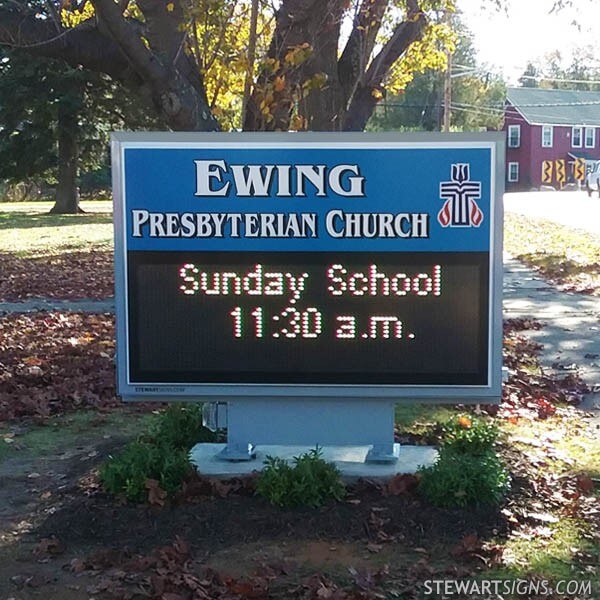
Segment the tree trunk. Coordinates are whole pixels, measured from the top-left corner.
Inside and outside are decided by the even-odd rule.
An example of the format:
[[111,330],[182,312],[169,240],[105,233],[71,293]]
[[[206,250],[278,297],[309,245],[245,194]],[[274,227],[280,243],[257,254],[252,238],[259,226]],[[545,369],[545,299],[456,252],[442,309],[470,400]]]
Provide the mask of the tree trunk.
[[75,214],[83,211],[79,207],[79,191],[77,185],[79,146],[77,138],[77,113],[74,109],[72,98],[67,97],[61,99],[58,106],[58,182],[56,190],[55,204],[50,212],[61,214]]
[[[291,124],[291,117],[298,103],[298,112],[304,119],[304,125],[297,129],[328,130],[339,130],[339,114],[341,102],[341,94],[337,71],[337,45],[345,0],[284,0],[277,14],[277,23],[268,51],[268,58],[279,66],[273,70],[272,64],[265,67],[259,75],[248,103],[243,127],[244,131],[289,131]],[[314,90],[305,89],[307,83],[316,77],[322,79],[323,85],[316,85]],[[306,52],[305,58],[298,60],[293,59],[294,50],[302,50],[297,54],[301,54],[304,47]],[[268,113],[262,113],[265,105]]]

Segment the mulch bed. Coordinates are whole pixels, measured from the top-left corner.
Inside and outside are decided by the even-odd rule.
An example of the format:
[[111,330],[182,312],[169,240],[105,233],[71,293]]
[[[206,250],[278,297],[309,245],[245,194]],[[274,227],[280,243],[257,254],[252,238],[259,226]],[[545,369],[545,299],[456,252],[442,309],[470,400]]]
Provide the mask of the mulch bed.
[[[386,487],[363,481],[350,488],[346,500],[315,508],[281,509],[254,495],[252,479],[223,481],[217,487],[200,477],[190,481],[188,491],[171,505],[162,508],[119,504],[96,489],[87,495],[75,494],[30,534],[38,542],[35,551],[44,556],[61,555],[64,570],[92,577],[94,584],[87,590],[121,600],[146,597],[168,600],[241,600],[253,598],[359,600],[383,599],[382,589],[404,588],[403,598],[417,598],[424,578],[473,575],[494,553],[494,547],[484,550],[489,540],[507,531],[506,519],[498,509],[443,510],[430,506],[415,494],[415,476],[397,476],[413,480],[412,488],[391,494]],[[335,552],[336,545],[355,544],[354,566],[335,576],[325,567],[301,566],[285,549],[285,543],[294,546],[322,541]],[[245,562],[255,563],[245,575],[232,577],[223,564],[219,571],[206,566],[207,559],[221,551],[235,553],[244,548],[261,548],[266,552]],[[375,561],[368,567],[359,567],[362,546],[364,554],[385,552],[389,565]],[[268,557],[274,548],[282,548],[283,561]],[[229,558],[227,564],[235,572],[235,558]],[[226,499],[215,494],[215,489],[227,493]],[[407,557],[396,562],[395,555]]]
[[43,537],[58,535],[65,546],[85,544],[91,541],[100,546],[110,546],[116,540],[133,552],[140,552],[172,540],[182,534],[198,550],[211,553],[238,543],[281,540],[318,539],[353,541],[367,540],[382,543],[402,541],[407,549],[458,542],[466,535],[478,532],[481,537],[506,528],[498,508],[484,508],[464,510],[447,510],[434,507],[419,499],[412,489],[397,495],[386,495],[385,489],[373,483],[364,481],[350,488],[350,493],[344,501],[326,505],[320,509],[306,508],[285,509],[273,506],[263,499],[254,495],[254,486],[241,480],[229,480],[235,489],[239,481],[239,489],[228,493],[226,500],[214,495],[209,483],[198,477],[198,484],[170,506],[159,508],[146,505],[119,505],[114,499],[98,491],[90,497],[77,496],[68,504],[48,518],[36,531],[36,535]]

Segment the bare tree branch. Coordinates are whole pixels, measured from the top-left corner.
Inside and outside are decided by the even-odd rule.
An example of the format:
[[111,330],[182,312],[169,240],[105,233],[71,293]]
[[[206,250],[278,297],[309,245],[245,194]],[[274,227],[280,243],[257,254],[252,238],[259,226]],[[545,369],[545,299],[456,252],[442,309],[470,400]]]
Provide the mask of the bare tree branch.
[[133,67],[150,89],[156,106],[173,129],[210,131],[219,129],[218,123],[214,118],[208,105],[203,82],[190,56],[184,53],[178,53],[183,33],[178,29],[183,17],[181,5],[175,0],[168,4],[173,10],[167,9],[167,5],[159,0],[140,0],[138,5],[144,14],[147,26],[149,47],[121,14],[119,7],[113,0],[92,0],[102,29],[114,40]]
[[119,6],[112,0],[92,0],[98,19],[100,30],[113,40],[133,67],[145,81],[157,84],[165,84],[168,78],[168,73],[163,64],[155,58],[153,53],[133,29],[130,23],[122,16]]

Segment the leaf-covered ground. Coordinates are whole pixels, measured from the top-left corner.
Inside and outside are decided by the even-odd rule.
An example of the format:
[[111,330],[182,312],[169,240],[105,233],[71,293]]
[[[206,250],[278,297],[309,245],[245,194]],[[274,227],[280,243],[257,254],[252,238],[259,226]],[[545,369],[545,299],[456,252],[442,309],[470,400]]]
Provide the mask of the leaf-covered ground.
[[91,250],[83,252],[71,252],[48,256],[20,257],[5,253],[0,253],[0,301],[19,301],[34,298],[72,299],[102,299],[114,296],[113,261],[112,251],[97,251]]
[[0,203],[0,301],[17,301],[32,298],[77,299],[100,299],[113,296],[113,267],[112,248],[113,242],[111,202],[83,202],[85,214],[71,215],[59,215],[47,214],[52,204],[40,202]]
[[17,418],[28,417],[44,418],[54,414],[81,408],[115,406],[118,402],[115,396],[114,339],[114,319],[113,315],[49,312],[0,316],[0,422]]
[[504,244],[505,250],[511,255],[539,272],[542,276],[562,290],[596,295],[600,294],[600,240],[592,234],[559,225],[553,222],[530,218],[513,213],[505,213]]

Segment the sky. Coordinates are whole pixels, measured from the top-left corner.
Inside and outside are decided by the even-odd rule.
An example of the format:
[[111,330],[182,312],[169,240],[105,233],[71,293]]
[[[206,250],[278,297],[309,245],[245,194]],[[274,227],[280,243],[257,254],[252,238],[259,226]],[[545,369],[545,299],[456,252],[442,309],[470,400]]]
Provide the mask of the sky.
[[[479,62],[488,64],[503,75],[509,84],[515,84],[525,69],[528,61],[534,61],[552,51],[559,50],[563,56],[569,56],[573,49],[579,46],[593,46],[596,50],[596,56],[600,59],[600,0],[573,0],[578,7],[565,9],[549,15],[553,0],[504,0],[508,10],[502,12],[489,7],[481,8],[486,3],[482,0],[456,0],[457,8],[462,12],[463,20],[472,32]],[[573,25],[573,21],[578,22],[582,30]]]

